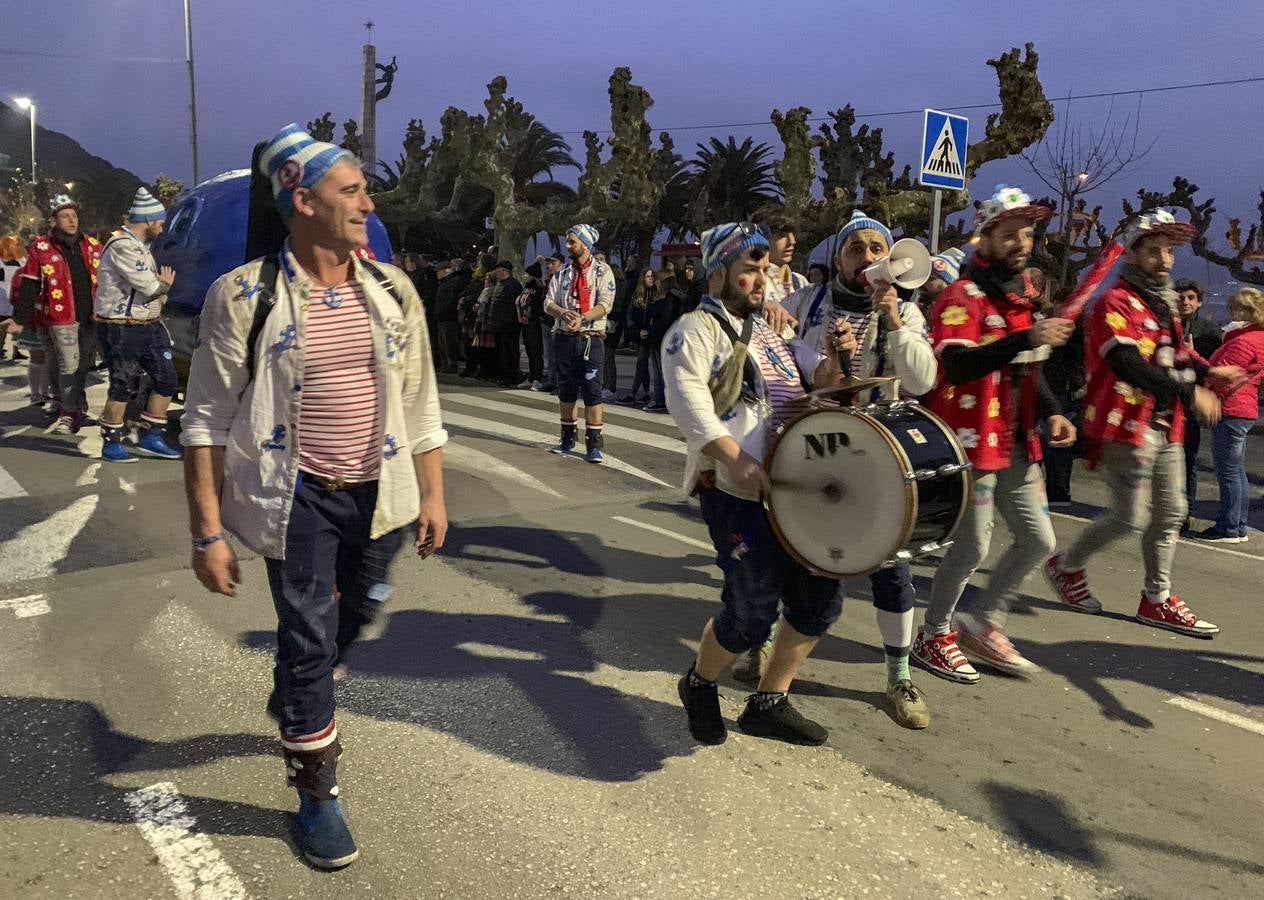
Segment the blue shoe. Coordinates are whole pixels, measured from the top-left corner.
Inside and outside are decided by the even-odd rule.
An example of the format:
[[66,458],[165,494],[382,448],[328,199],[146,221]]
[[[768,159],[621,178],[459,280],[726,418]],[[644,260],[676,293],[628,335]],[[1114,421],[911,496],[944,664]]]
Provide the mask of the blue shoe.
[[596,427],[589,426],[586,430],[586,447],[585,460],[590,463],[599,464],[603,462],[604,458],[601,451],[602,443],[602,434],[600,426]]
[[558,444],[550,449],[550,452],[558,454],[568,454],[575,450],[577,442],[577,423],[564,421],[561,425],[561,431],[560,440]]
[[136,443],[136,449],[139,454],[150,457],[168,459],[179,459],[181,454],[165,442],[160,431],[154,428],[149,428],[143,430]]
[[118,463],[132,463],[137,461],[138,457],[133,454],[121,443],[117,441],[111,441],[103,444],[101,452],[101,456],[102,460]]
[[299,790],[300,808],[297,815],[302,851],[307,860],[319,868],[334,869],[346,866],[358,858],[359,852],[343,817],[337,798],[322,800],[307,792]]

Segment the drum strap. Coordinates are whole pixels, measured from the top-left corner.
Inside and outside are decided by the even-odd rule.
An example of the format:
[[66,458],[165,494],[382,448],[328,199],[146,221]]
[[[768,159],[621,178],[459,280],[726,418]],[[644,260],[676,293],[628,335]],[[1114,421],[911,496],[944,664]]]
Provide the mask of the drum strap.
[[720,417],[728,412],[741,398],[744,386],[749,389],[752,397],[756,396],[757,374],[756,365],[747,352],[752,335],[754,315],[745,317],[740,336],[717,310],[703,306],[712,315],[733,344],[733,352],[718,372],[709,380],[708,387],[713,399],[715,413]]

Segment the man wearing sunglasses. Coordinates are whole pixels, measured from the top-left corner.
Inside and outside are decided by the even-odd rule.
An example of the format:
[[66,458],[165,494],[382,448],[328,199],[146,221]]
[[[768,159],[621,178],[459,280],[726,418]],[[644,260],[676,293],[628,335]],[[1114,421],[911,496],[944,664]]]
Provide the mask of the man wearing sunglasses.
[[824,356],[798,341],[786,342],[760,318],[768,263],[768,238],[752,223],[727,223],[702,233],[702,262],[708,278],[708,292],[697,309],[683,316],[665,336],[662,357],[668,408],[688,443],[685,490],[698,496],[724,578],[721,612],[705,625],[695,662],[677,684],[692,736],[702,744],[722,744],[728,733],[718,703],[717,677],[736,657],[765,642],[775,621],[777,628],[768,664],[737,723],[745,733],[805,745],[823,744],[829,732],[791,707],[787,694],[795,674],[841,611],[838,580],[812,574],[788,554],[773,533],[759,498],[771,488],[761,461],[773,428],[798,412],[808,389],[837,385],[842,379],[836,352],[856,349],[847,323],[839,321]]

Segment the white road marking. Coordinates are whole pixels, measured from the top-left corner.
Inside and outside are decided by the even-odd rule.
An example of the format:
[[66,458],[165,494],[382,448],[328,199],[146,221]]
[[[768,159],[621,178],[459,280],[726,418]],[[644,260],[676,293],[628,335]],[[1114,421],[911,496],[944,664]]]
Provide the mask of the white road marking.
[[624,516],[611,516],[612,520],[671,538],[681,543],[714,553],[714,546],[709,542],[678,533],[662,527],[648,523],[641,522]]
[[[1212,544],[1178,537],[1178,543],[1182,544],[1259,562],[1264,562],[1264,556],[1257,555]],[[1091,523],[1093,519],[1067,513],[1051,511],[1049,515],[1083,523]]]
[[1264,736],[1264,723],[1233,713],[1184,697],[1177,696],[1167,699],[1167,703],[1194,713]]
[[62,560],[97,508],[99,496],[94,494],[79,498],[68,507],[55,513],[43,520],[22,529],[12,538],[0,544],[0,584],[54,575],[56,563]]
[[[603,408],[606,416],[625,417],[661,425],[672,426],[674,423],[671,417],[665,413],[661,414],[653,413],[609,401],[603,402]],[[505,390],[498,393],[505,394],[531,402],[547,406],[556,412],[558,405],[557,396],[546,393],[521,390]]]
[[14,438],[30,430],[30,425],[23,425],[4,432],[0,436],[0,440]]
[[120,490],[131,496],[135,496],[136,492],[135,482],[129,481],[119,476],[117,478]]
[[0,609],[11,609],[16,617],[23,618],[38,616],[51,612],[51,607],[45,598],[45,594],[35,594],[22,597],[0,600]]
[[80,487],[94,485],[98,483],[97,473],[103,463],[97,462],[89,465],[76,481],[75,484]]
[[178,895],[186,900],[247,900],[248,894],[244,885],[206,835],[192,831],[197,824],[173,783],[165,782],[128,792],[123,796],[141,833],[153,849],[160,863],[172,882]]
[[[442,418],[445,423],[492,437],[509,439],[536,447],[544,447],[555,443],[558,439],[555,435],[504,424],[478,417],[444,410]],[[669,488],[673,486],[635,467],[607,455],[603,464],[607,468],[612,469],[655,484]],[[568,458],[582,460],[582,457],[572,455]]]
[[451,441],[443,447],[445,464],[450,461],[457,466],[475,472],[503,478],[558,498],[562,495],[522,469],[509,464],[491,454]]
[[7,470],[0,466],[0,499],[4,499],[28,496],[27,492]]
[[[481,396],[465,394],[446,394],[443,399],[466,404],[490,411],[502,412],[549,423],[557,423],[558,415],[556,408],[552,411],[525,407],[520,404],[513,404],[491,400]],[[603,426],[603,433],[608,437],[640,444],[682,455],[686,454],[687,449],[682,440],[639,429],[616,425],[607,421]]]

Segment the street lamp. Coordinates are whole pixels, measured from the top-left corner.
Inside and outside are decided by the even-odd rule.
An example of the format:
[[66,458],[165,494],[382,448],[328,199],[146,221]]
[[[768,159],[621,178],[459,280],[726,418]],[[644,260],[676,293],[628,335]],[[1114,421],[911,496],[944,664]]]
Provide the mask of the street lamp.
[[192,179],[194,186],[199,182],[199,170],[194,73],[193,44],[190,0],[184,0],[183,5],[189,99],[189,138],[191,149],[191,157]]
[[27,97],[19,97],[13,99],[20,109],[29,110],[30,122],[31,179],[31,184],[36,184],[36,105],[33,100]]

